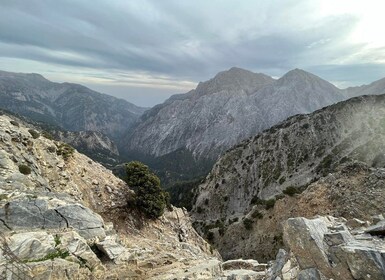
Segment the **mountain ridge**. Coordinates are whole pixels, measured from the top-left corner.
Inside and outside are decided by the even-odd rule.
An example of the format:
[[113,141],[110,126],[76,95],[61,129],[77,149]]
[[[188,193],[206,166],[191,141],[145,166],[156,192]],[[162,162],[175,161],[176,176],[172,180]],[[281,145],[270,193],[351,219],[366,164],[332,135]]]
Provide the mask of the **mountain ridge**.
[[232,68],[221,72],[208,81],[199,83],[196,89],[184,94],[177,95],[147,111],[138,121],[131,133],[126,136],[120,145],[129,150],[136,149],[144,153],[158,157],[182,148],[187,148],[196,157],[205,157],[214,159],[225,150],[240,141],[279,122],[292,115],[310,112],[344,99],[340,90],[328,82],[312,74],[299,69],[292,70],[281,78],[276,80],[263,74],[257,74],[250,71],[238,68]]
[[127,101],[94,91],[82,85],[71,83],[56,83],[48,80],[39,74],[12,73],[12,72],[0,71],[0,106],[5,109],[27,116],[34,120],[43,121],[60,126],[65,129],[73,131],[90,130],[100,131],[115,139],[130,128],[138,118],[147,108],[139,107]]

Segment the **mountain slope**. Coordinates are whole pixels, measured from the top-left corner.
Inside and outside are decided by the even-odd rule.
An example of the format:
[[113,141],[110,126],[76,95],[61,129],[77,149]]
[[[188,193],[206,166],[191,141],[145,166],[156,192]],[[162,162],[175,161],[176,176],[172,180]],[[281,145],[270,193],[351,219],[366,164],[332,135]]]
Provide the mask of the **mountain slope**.
[[99,131],[105,133],[111,138],[116,139],[130,128],[130,127],[145,110],[145,108],[138,107],[124,100],[96,92],[83,86],[69,83],[57,83],[51,82],[38,74],[29,74],[15,73],[0,71],[0,107],[27,117],[33,120],[42,121],[59,126],[66,130],[75,131]]
[[158,157],[183,148],[187,149],[197,158],[209,158],[214,159],[225,150],[240,141],[277,123],[290,116],[300,113],[307,113],[339,101],[344,98],[339,89],[322,79],[304,71],[298,69],[291,71],[277,81],[263,74],[256,74],[249,71],[237,68],[232,68],[227,71],[221,72],[212,79],[198,85],[196,89],[185,94],[172,97],[163,104],[156,106],[144,114],[131,134],[125,139],[127,150],[136,150],[146,154]]
[[362,95],[373,95],[384,94],[385,92],[385,78],[378,80],[368,85],[364,85],[356,87],[350,87],[344,90],[344,95],[350,98],[350,97],[354,97]]
[[[12,116],[0,115],[0,279],[7,279],[152,279],[191,278],[194,272],[201,279],[213,279],[222,276],[220,258],[215,251],[211,253],[208,245],[192,228],[190,219],[182,209],[175,208],[165,213],[159,220],[147,220],[137,211],[133,202],[133,192],[126,183],[114,176],[111,171],[76,151],[71,151],[65,155],[58,152],[64,147],[62,143],[45,138],[39,130],[40,137],[36,137],[29,131],[33,128]],[[14,254],[9,254],[3,249],[6,243]]]
[[[357,97],[319,110],[311,114],[295,116],[241,143],[224,154],[217,162],[203,184],[198,187],[196,202],[192,213],[203,233],[205,228],[218,227],[218,221],[223,221],[229,226],[222,229],[222,235],[218,237],[215,244],[224,257],[249,257],[254,254],[268,253],[270,257],[274,254],[271,247],[278,246],[280,224],[291,215],[308,215],[299,208],[295,208],[296,203],[292,204],[293,212],[289,212],[289,205],[284,203],[274,204],[286,195],[294,195],[301,192],[314,182],[330,183],[336,178],[335,174],[327,176],[345,164],[360,161],[370,166],[384,167],[385,141],[385,95],[375,95]],[[372,189],[361,190],[359,196],[355,197],[356,190],[342,189],[342,185],[336,182],[331,187],[336,188],[334,196],[331,191],[321,190],[308,196],[301,203],[310,209],[307,214],[312,215],[318,212],[325,214],[335,211],[351,218],[358,206],[362,202],[373,210],[385,210],[383,204],[379,204],[373,199],[367,200],[363,194],[367,192],[368,197],[374,192],[383,192],[383,183],[374,183],[382,178],[377,171],[369,170],[377,179],[365,179],[365,183]],[[242,235],[244,242],[234,247],[230,241],[230,236],[239,239],[237,228],[247,219],[254,220],[259,226],[253,231]],[[349,175],[350,185],[352,186],[362,179],[348,167],[341,176]],[[322,206],[322,200],[327,201],[327,205]],[[370,213],[360,210],[360,215]],[[275,213],[278,206],[280,213]],[[330,179],[322,179],[325,175]],[[238,224],[231,225],[236,220]]]
[[[370,164],[378,154],[385,152],[385,148],[382,144],[385,139],[385,95],[357,97],[325,108],[308,115],[301,115],[295,116],[248,140],[241,143],[222,156],[214,166],[205,183],[200,186],[200,194],[195,205],[206,209],[204,216],[211,219],[215,219],[233,215],[240,215],[250,208],[253,197],[268,199],[277,195],[290,186],[300,187],[325,174],[341,161],[345,161],[349,158],[361,160]],[[206,199],[213,200],[209,208],[203,206]],[[228,197],[227,201],[217,197]]]

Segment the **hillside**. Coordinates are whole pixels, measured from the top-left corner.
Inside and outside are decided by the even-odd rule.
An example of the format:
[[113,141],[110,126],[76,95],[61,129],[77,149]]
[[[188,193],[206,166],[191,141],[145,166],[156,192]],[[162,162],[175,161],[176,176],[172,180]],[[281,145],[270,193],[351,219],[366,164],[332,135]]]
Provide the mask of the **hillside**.
[[38,74],[33,74],[15,73],[0,71],[0,108],[2,108],[21,115],[36,121],[41,121],[59,126],[65,130],[74,131],[97,131],[105,133],[106,135],[115,140],[129,130],[132,125],[145,110],[145,108],[138,107],[124,100],[96,92],[81,85],[68,83],[55,83],[48,80]]
[[[242,219],[252,214],[256,205],[263,208],[274,207],[275,200],[282,198],[283,193],[292,194],[303,191],[308,185],[333,172],[342,164],[357,161],[363,162],[370,166],[381,166],[385,152],[383,144],[385,139],[385,95],[356,97],[319,110],[311,114],[295,116],[241,143],[224,154],[215,165],[203,184],[199,186],[198,194],[193,212],[194,219],[201,224],[201,230],[206,225],[215,224],[216,220],[227,222]],[[262,236],[273,238],[267,231],[269,227],[265,225],[258,229],[259,233],[254,233],[248,243],[234,247],[230,244],[225,245],[226,238],[220,241],[218,247],[221,253],[228,253],[227,257],[239,256],[239,254],[251,254],[255,247],[246,245],[254,242],[259,245]],[[272,215],[269,211],[261,215],[270,217],[266,222],[272,226],[280,221],[272,219]],[[315,204],[315,213],[308,211],[314,214],[321,209]],[[353,182],[356,175],[352,171],[351,175]],[[338,183],[330,188],[339,188]],[[285,212],[286,206],[282,206],[281,210]],[[326,211],[334,211],[332,207]],[[306,215],[305,211],[298,215]]]

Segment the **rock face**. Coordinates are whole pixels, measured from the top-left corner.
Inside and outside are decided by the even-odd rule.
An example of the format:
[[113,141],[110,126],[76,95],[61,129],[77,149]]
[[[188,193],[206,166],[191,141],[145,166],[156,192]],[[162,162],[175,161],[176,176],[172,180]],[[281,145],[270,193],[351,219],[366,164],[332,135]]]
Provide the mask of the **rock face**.
[[66,131],[57,131],[54,133],[54,137],[61,141],[69,144],[75,147],[78,151],[84,150],[92,152],[100,153],[105,154],[109,154],[113,156],[119,156],[119,152],[117,147],[114,142],[101,132],[93,131],[80,131],[76,132]]
[[117,138],[129,129],[129,128],[146,109],[138,107],[124,100],[96,92],[78,84],[62,83],[53,83],[38,74],[25,74],[0,71],[0,107],[27,117],[33,120],[42,121],[59,126],[66,130],[75,131],[97,131],[102,132],[113,138]]
[[301,271],[298,279],[322,279],[322,277],[337,279],[385,279],[385,240],[358,232],[351,232],[345,224],[343,219],[338,219],[331,217],[321,217],[309,220],[304,218],[293,218],[288,220],[284,225],[284,239],[287,245],[298,262],[298,266]]
[[291,71],[277,81],[263,74],[256,74],[249,71],[237,68],[231,68],[230,70],[218,73],[213,79],[199,84],[196,89],[185,94],[174,96],[162,104],[155,107],[145,113],[132,133],[124,140],[128,143],[121,143],[129,150],[134,150],[157,157],[184,148],[188,150],[196,157],[215,158],[223,151],[239,142],[239,141],[266,129],[290,116],[301,113],[308,113],[341,100],[344,98],[339,89],[318,77],[304,71],[297,69]]
[[[296,116],[240,144],[222,156],[204,182],[199,188],[199,192],[193,212],[193,217],[200,232],[207,234],[211,230],[215,236],[214,243],[224,258],[254,258],[265,261],[273,257],[282,240],[280,223],[291,217],[334,213],[338,216],[349,218],[368,219],[368,214],[373,215],[382,213],[382,203],[373,196],[372,191],[383,198],[384,186],[381,168],[369,168],[380,153],[384,153],[383,143],[385,134],[383,123],[385,111],[385,95],[354,98],[323,109],[309,115]],[[252,226],[253,230],[244,230],[247,223]],[[301,195],[295,193],[306,189]],[[233,245],[241,237],[242,241]],[[355,190],[361,195],[356,195]]]

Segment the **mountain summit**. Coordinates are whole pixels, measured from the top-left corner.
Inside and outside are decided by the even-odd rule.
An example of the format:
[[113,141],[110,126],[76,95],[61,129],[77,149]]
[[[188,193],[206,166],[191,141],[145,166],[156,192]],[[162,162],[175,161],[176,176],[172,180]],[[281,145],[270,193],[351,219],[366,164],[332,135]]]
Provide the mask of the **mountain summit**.
[[270,127],[290,116],[301,113],[307,113],[345,99],[339,89],[328,82],[310,73],[297,69],[291,71],[278,80],[272,78],[264,74],[259,74],[239,68],[234,67],[228,70],[218,73],[215,77],[205,82],[200,82],[196,89],[184,94],[175,96],[145,113],[131,134],[127,136],[122,144],[129,150],[135,150],[145,154],[157,157],[171,153],[179,149],[186,149],[191,152],[194,157],[214,159],[225,150],[242,140]]

